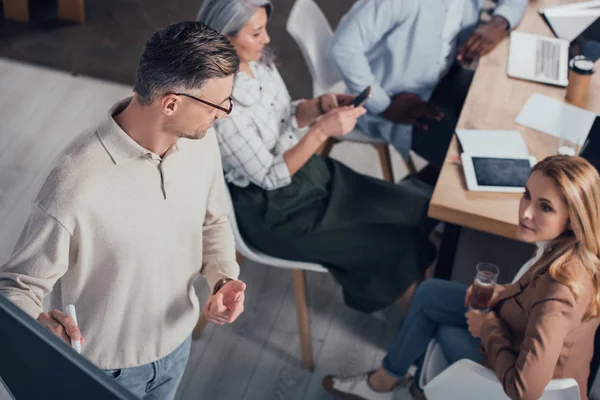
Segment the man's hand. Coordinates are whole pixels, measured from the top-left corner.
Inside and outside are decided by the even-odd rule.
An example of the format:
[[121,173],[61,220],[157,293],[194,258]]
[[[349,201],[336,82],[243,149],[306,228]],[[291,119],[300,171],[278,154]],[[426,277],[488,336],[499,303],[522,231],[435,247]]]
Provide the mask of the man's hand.
[[76,340],[80,340],[83,347],[85,341],[73,318],[59,310],[55,309],[47,313],[43,312],[37,317],[37,321],[43,326],[45,327],[68,344],[71,345],[71,339]]
[[424,102],[417,94],[409,92],[401,92],[392,97],[390,105],[381,115],[385,118],[393,122],[403,124],[410,124],[418,127],[424,130],[428,129],[426,120],[440,121],[444,116],[437,106],[431,103]]
[[221,325],[234,322],[244,310],[245,291],[246,285],[242,281],[236,280],[226,282],[215,295],[211,296],[205,305],[203,311],[208,320],[216,324]]
[[506,36],[509,25],[508,21],[504,17],[498,16],[494,16],[490,21],[477,27],[464,44],[459,48],[457,58],[461,63],[466,66],[470,65],[484,55],[488,53],[495,48],[502,39]]

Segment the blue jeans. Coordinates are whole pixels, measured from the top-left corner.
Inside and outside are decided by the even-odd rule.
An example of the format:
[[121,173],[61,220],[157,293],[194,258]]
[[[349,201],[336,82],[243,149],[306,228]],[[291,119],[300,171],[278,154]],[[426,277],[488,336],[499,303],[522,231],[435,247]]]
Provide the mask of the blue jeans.
[[[427,279],[419,286],[414,296],[401,328],[383,361],[383,368],[390,375],[400,379],[404,377],[411,365],[418,364],[425,352],[431,339],[436,338],[450,364],[465,358],[478,362],[483,358],[478,352],[479,340],[473,337],[468,330],[465,315],[467,311],[464,302],[467,286],[459,283],[436,279]],[[414,380],[418,383],[420,372],[420,367]]]
[[170,400],[174,399],[179,384],[184,372],[189,357],[191,344],[191,335],[180,346],[163,358],[148,364],[130,368],[108,370],[104,370],[108,375],[135,395],[146,400]]

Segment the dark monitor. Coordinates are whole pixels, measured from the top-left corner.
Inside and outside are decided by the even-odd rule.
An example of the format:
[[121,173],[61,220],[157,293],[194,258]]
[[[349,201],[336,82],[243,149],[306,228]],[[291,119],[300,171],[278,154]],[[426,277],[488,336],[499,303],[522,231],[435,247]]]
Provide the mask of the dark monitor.
[[600,117],[596,117],[593,124],[583,145],[579,155],[584,158],[597,168],[596,169],[600,171]]
[[50,399],[73,400],[133,400],[137,398],[110,378],[106,374],[73,350],[65,343],[0,294],[0,377],[16,400],[46,400]]

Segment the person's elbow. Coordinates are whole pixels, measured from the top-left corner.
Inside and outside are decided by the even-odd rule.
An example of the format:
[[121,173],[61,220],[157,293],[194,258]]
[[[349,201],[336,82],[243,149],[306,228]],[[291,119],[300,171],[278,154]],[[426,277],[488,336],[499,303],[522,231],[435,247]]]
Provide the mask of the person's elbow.
[[335,36],[331,42],[329,49],[329,54],[330,60],[335,66],[342,75],[344,74],[344,67],[348,65],[347,61],[352,58],[348,52],[346,47],[339,42]]
[[277,177],[272,171],[268,171],[270,172],[264,174],[263,178],[257,179],[256,183],[262,188],[268,191],[271,191],[279,189],[288,185],[291,183],[291,176],[285,177]]
[[291,181],[290,179],[290,182],[278,180],[270,179],[264,179],[260,185],[263,188],[267,191],[273,191],[284,187],[288,185]]
[[[511,400],[537,400],[543,395],[546,385],[538,382],[532,382],[531,379],[515,377],[513,383],[508,387],[505,386],[505,392]],[[534,378],[534,380],[538,380]]]

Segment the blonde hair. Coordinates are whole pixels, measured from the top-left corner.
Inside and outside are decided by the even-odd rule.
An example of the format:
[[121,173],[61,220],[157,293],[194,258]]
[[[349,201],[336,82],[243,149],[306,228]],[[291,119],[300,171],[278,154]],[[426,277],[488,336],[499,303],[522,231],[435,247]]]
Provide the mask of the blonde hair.
[[583,319],[589,319],[600,315],[600,183],[600,177],[597,170],[587,161],[580,157],[558,155],[549,157],[535,165],[531,173],[538,171],[554,181],[568,209],[568,226],[565,232],[548,244],[546,252],[534,266],[536,272],[547,266],[552,278],[570,288],[578,302],[584,287],[582,282],[577,279],[575,268],[578,264],[584,267],[592,283],[593,288],[592,301]]

